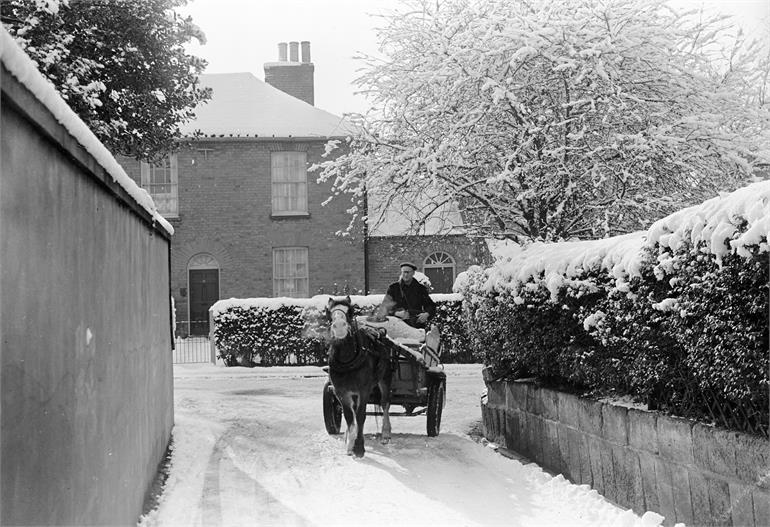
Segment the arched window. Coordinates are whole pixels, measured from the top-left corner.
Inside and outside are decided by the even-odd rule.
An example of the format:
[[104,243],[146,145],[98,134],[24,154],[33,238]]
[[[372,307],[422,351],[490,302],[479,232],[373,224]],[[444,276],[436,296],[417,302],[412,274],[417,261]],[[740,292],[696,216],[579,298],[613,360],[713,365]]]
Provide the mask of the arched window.
[[423,263],[423,272],[430,279],[432,286],[432,292],[437,293],[451,293],[455,278],[455,260],[448,254],[444,252],[435,252],[426,257]]
[[208,310],[219,298],[219,265],[216,259],[210,253],[200,253],[193,256],[188,263],[189,319],[189,335],[207,335],[209,331],[209,323]]

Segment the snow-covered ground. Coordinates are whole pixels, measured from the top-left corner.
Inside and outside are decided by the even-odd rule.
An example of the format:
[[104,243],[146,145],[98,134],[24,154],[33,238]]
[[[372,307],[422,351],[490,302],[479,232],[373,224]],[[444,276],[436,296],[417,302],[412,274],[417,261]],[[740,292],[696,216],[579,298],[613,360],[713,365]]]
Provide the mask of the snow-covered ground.
[[321,395],[326,375],[317,367],[229,368],[207,364],[175,365],[175,425],[169,475],[158,507],[139,522],[145,526],[329,525],[401,525],[622,526],[656,526],[663,518],[651,512],[641,517],[612,504],[586,486],[574,486],[560,476],[553,477],[536,466],[505,457],[470,438],[469,433],[480,421],[480,395],[484,388],[479,365],[447,365],[447,400],[439,438],[426,437],[424,416],[393,417],[393,441],[383,446],[374,435],[380,418],[369,416],[366,422],[366,456],[359,460],[345,455],[342,436],[328,436],[323,425]]

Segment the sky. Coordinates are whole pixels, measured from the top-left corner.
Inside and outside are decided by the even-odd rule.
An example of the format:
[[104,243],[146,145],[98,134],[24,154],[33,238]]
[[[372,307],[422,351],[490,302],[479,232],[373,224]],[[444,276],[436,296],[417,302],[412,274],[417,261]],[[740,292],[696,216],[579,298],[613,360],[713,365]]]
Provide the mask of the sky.
[[[362,63],[353,58],[357,53],[377,54],[376,28],[382,25],[381,14],[393,11],[398,5],[397,0],[190,0],[189,4],[180,10],[184,14],[189,14],[206,35],[208,42],[204,45],[193,44],[188,51],[209,61],[207,73],[251,72],[260,79],[264,79],[263,63],[278,60],[278,42],[311,41],[311,59],[315,66],[315,105],[336,115],[354,112],[364,113],[367,107],[366,100],[352,84]],[[736,16],[736,23],[750,33],[759,33],[761,20],[770,25],[770,0],[669,0],[677,9],[694,9],[703,5],[706,10]]]

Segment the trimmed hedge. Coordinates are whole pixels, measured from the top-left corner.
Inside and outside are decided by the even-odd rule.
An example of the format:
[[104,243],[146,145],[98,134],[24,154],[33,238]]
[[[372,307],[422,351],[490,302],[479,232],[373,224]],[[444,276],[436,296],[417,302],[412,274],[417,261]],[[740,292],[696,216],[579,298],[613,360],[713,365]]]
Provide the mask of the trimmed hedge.
[[[770,397],[768,339],[768,256],[764,237],[759,244],[741,247],[740,253],[713,253],[708,242],[686,239],[676,242],[676,250],[658,244],[641,248],[638,274],[622,279],[596,261],[584,269],[573,269],[561,283],[540,271],[514,287],[488,287],[489,270],[474,269],[465,279],[464,290],[471,346],[477,359],[492,367],[493,375],[502,378],[538,377],[551,385],[596,394],[629,395],[658,409],[767,437]],[[743,223],[726,242],[738,240],[747,228]]]
[[[265,366],[284,365],[325,365],[327,358],[327,325],[324,311],[329,295],[319,295],[310,299],[270,298],[220,301],[212,307],[214,314],[214,338],[219,357],[229,365],[253,366],[257,364]],[[446,363],[472,361],[472,356],[469,350],[462,314],[462,298],[458,295],[431,295],[437,305],[437,311],[433,323],[437,324],[442,336],[442,361]],[[368,315],[382,301],[383,295],[351,296],[355,315]]]

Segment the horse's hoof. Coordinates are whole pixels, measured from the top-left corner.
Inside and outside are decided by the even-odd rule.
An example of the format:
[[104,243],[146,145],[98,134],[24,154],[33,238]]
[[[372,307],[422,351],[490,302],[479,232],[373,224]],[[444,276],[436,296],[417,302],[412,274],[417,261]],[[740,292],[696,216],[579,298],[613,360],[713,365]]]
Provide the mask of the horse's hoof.
[[384,444],[389,444],[390,440],[390,437],[382,437],[381,440],[381,444],[386,445]]
[[359,448],[354,448],[353,455],[354,453],[355,457],[361,458],[364,457],[365,450],[363,446]]

